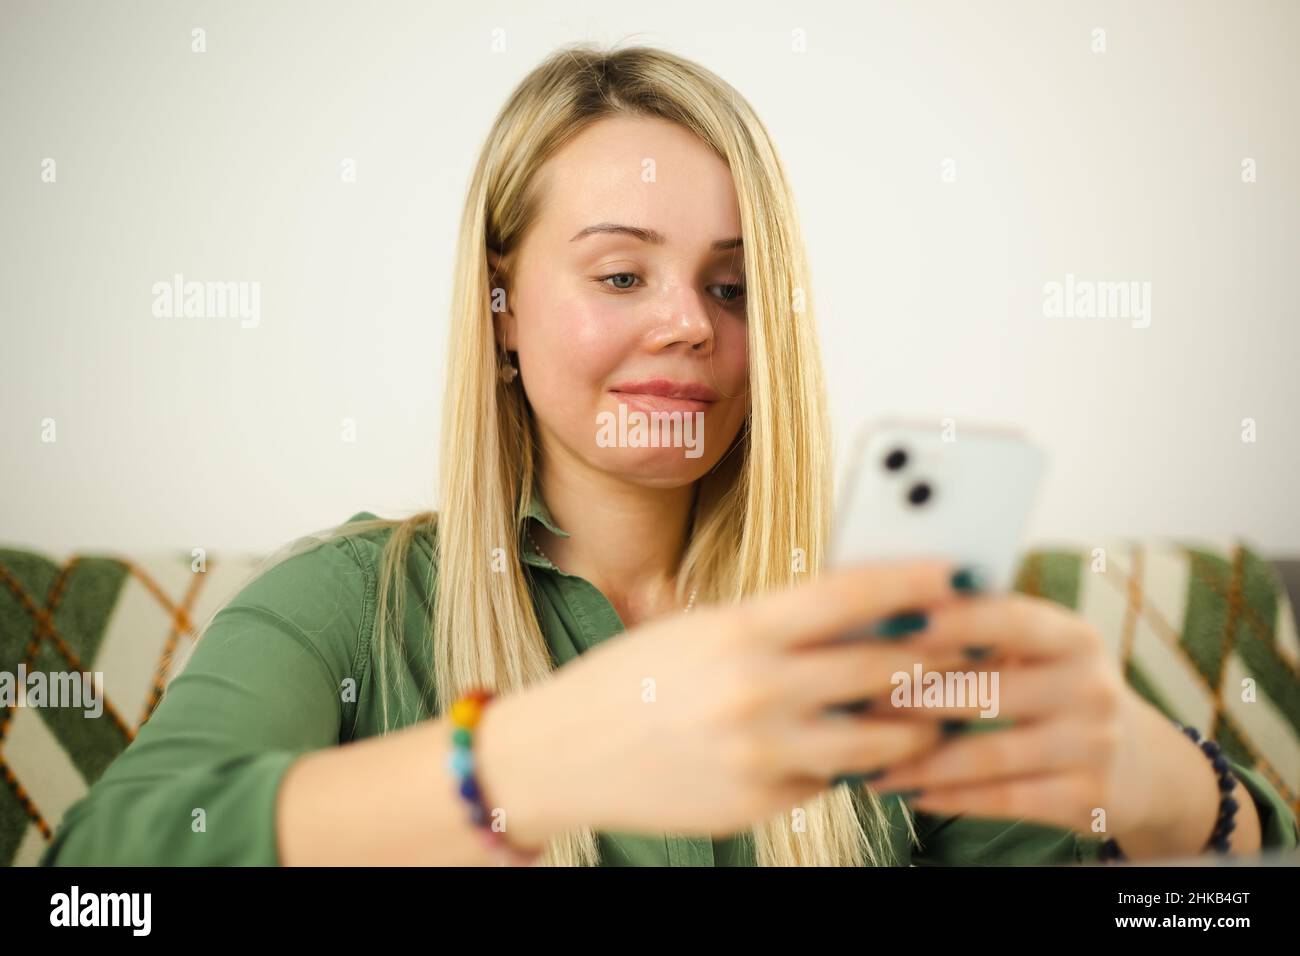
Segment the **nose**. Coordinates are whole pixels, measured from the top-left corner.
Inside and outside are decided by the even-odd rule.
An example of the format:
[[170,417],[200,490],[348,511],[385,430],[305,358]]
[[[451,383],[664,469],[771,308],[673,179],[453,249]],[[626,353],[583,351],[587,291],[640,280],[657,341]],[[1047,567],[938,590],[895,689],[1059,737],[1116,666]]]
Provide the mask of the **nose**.
[[702,293],[687,286],[681,286],[667,294],[656,313],[656,319],[648,336],[648,344],[655,352],[676,347],[706,354],[712,350],[715,339],[714,323]]

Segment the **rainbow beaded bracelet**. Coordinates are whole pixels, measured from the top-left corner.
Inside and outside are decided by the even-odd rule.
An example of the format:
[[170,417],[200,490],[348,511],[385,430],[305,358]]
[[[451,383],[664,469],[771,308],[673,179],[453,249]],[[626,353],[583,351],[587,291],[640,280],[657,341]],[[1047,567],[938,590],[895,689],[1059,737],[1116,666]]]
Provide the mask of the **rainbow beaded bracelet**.
[[526,866],[536,861],[543,851],[523,851],[510,846],[502,832],[494,829],[477,780],[473,755],[474,731],[478,724],[483,711],[494,696],[492,692],[482,689],[474,689],[460,696],[450,707],[449,716],[452,726],[452,745],[447,762],[448,769],[457,781],[457,791],[469,806],[469,818],[497,859],[498,865]]

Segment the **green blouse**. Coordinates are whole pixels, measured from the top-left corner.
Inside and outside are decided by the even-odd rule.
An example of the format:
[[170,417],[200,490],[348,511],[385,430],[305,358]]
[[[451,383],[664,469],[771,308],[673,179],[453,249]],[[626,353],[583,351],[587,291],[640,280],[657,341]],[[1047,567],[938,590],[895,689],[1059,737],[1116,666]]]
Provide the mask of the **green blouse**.
[[[336,540],[282,562],[243,589],[213,620],[184,668],[133,742],[66,814],[40,862],[45,865],[273,865],[279,863],[275,825],[276,794],[285,771],[302,753],[379,734],[384,724],[375,687],[379,661],[373,639],[379,562],[388,529]],[[1097,860],[1100,839],[1035,823],[915,814],[920,848],[911,845],[897,797],[886,801],[895,861],[913,865],[1061,864]],[[625,629],[616,611],[600,591],[583,578],[563,572],[528,548],[523,559],[543,632],[558,667]],[[602,865],[753,866],[754,851],[748,830],[732,836],[712,839],[669,834],[599,833]],[[430,664],[412,637],[390,684],[390,722],[397,729],[429,717]],[[404,635],[424,635],[436,572],[432,537],[417,536],[403,580]],[[1296,816],[1261,775],[1233,762],[1232,767],[1257,802],[1265,847],[1296,847]],[[527,513],[557,535],[565,536],[536,494]],[[206,832],[192,831],[192,813],[199,807],[206,812]],[[395,708],[399,681],[406,705]],[[363,511],[349,521],[375,517]]]

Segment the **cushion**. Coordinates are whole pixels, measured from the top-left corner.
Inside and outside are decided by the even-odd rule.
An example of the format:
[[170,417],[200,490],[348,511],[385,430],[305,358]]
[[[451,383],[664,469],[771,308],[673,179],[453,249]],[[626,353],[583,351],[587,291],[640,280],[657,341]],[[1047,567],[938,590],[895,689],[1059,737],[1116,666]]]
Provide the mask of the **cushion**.
[[166,684],[180,671],[199,630],[254,572],[261,559],[252,556],[208,559],[201,565],[182,554],[136,559],[105,556],[73,556],[61,562],[29,551],[0,550],[0,678],[17,682],[20,665],[27,672],[103,672],[103,694],[82,695],[82,704],[95,697],[101,701],[99,717],[89,717],[86,708],[10,706],[0,710],[0,865],[34,865],[68,807],[80,798],[128,743],[156,705]]

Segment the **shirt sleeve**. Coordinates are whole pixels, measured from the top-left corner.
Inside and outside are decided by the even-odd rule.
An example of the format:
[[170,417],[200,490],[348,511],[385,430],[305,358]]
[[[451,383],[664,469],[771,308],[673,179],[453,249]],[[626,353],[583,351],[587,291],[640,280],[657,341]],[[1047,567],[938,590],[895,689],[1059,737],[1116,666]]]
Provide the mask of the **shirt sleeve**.
[[1229,767],[1253,800],[1260,820],[1262,848],[1266,850],[1285,849],[1295,849],[1300,843],[1300,833],[1295,812],[1259,771],[1229,759]]
[[[919,848],[913,852],[913,863],[918,866],[1017,865],[1058,865],[1098,861],[1104,838],[1029,822],[970,818],[962,815],[936,816],[917,812],[916,817]],[[1295,813],[1259,772],[1229,759],[1230,767],[1254,801],[1260,819],[1262,850],[1294,849],[1300,841]]]
[[275,802],[282,778],[299,755],[340,742],[345,680],[350,677],[360,629],[369,626],[373,577],[362,558],[367,545],[341,537],[284,560],[247,584],[213,619],[195,645],[190,658],[132,742],[65,815],[39,862],[43,865],[275,865],[279,863]]
[[968,817],[964,815],[937,816],[918,812],[916,818],[919,847],[912,852],[912,863],[917,866],[966,866],[1061,865],[1081,862],[1087,855],[1081,836],[1071,831],[1021,820],[1014,821]]

